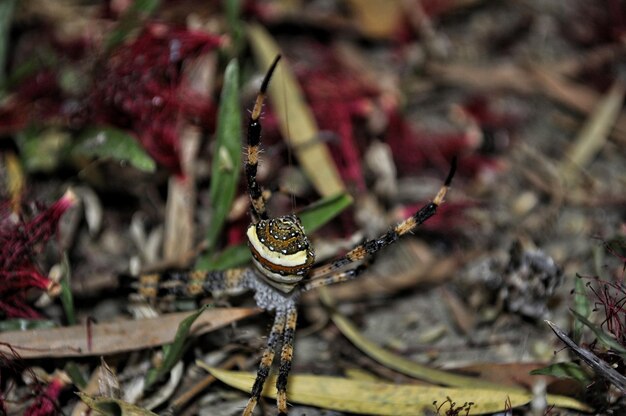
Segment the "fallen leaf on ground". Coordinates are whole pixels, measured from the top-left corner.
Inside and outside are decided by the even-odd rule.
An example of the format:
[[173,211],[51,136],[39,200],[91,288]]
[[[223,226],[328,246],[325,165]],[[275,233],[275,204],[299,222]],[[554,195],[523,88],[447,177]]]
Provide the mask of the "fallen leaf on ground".
[[[432,402],[444,403],[448,397],[459,405],[472,402],[470,413],[474,415],[499,412],[505,410],[505,402],[509,400],[513,408],[527,404],[532,398],[532,394],[521,391],[516,392],[482,388],[456,388],[399,384],[357,380],[337,377],[295,374],[290,377],[287,389],[289,402],[318,406],[322,408],[361,414],[396,415],[414,415],[436,410]],[[224,383],[247,392],[250,390],[255,379],[255,373],[221,370],[198,362],[198,364]],[[572,399],[564,397],[554,401],[548,400],[549,404],[581,410],[586,410],[585,406]],[[268,377],[263,393],[265,397],[276,398],[276,375]]]
[[[88,326],[82,325],[50,329],[39,329],[27,331],[16,331],[0,333],[0,353],[9,356],[13,355],[12,349],[22,358],[85,356],[104,355],[152,347],[173,342],[179,323],[191,314],[187,312],[179,312],[160,316],[156,318],[137,320],[126,320],[92,325],[90,331],[92,335],[91,340],[92,349],[88,350]],[[236,321],[261,312],[255,308],[216,308],[208,310],[196,320],[190,331],[197,335],[215,330]]]

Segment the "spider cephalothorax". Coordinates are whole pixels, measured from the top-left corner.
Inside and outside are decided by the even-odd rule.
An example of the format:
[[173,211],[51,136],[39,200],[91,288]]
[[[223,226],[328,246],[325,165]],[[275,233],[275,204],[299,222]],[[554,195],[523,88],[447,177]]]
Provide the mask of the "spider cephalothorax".
[[248,242],[253,258],[254,264],[266,279],[268,283],[284,292],[289,292],[294,288],[296,283],[300,282],[311,268],[315,259],[314,253],[298,217],[294,215],[287,215],[278,218],[266,219],[250,225],[247,231]]

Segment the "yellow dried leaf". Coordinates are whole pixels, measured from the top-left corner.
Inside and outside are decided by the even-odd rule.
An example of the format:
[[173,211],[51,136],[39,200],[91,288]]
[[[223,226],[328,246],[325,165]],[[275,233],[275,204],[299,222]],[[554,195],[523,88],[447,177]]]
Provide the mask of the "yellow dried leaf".
[[[287,62],[283,61],[277,66],[268,90],[272,105],[278,117],[281,132],[293,149],[297,159],[315,188],[323,196],[333,196],[345,191],[345,188],[329,151],[325,144],[318,140],[319,132],[312,113],[304,98],[303,94],[295,77],[289,69]],[[279,47],[266,30],[261,25],[248,25],[247,31],[250,42],[260,68],[268,68],[280,51]]]
[[391,38],[397,29],[402,17],[402,9],[400,1],[396,0],[389,0],[385,1],[375,0],[349,0],[347,3],[355,17],[357,23],[362,32],[368,36],[376,38]]
[[[331,311],[331,318],[335,324],[345,336],[366,354],[380,363],[401,373],[426,381],[453,387],[464,391],[478,389],[484,392],[497,392],[511,396],[527,396],[531,394],[522,389],[506,386],[467,376],[457,374],[424,366],[393,353],[385,349],[363,336],[349,319],[335,311]],[[566,396],[548,395],[547,400],[551,405],[588,411],[588,407],[582,403]],[[320,297],[327,306],[333,305],[327,290],[320,291]],[[460,402],[457,398],[452,397],[453,401]]]
[[603,147],[612,129],[620,114],[626,90],[626,85],[622,80],[617,80],[597,105],[595,109],[579,133],[576,139],[567,152],[562,164],[561,171],[566,182],[570,183],[574,182],[580,170],[585,168]]
[[[504,410],[506,401],[510,401],[512,407],[522,406],[531,400],[533,394],[521,392],[512,392],[475,388],[452,388],[388,383],[356,380],[326,376],[304,375],[291,375],[287,389],[289,401],[323,408],[362,414],[393,415],[414,415],[435,410],[433,402],[444,403],[448,397],[459,406],[469,402],[473,403],[470,413],[475,415],[499,412]],[[199,361],[197,364],[205,369],[218,379],[226,384],[244,391],[250,391],[256,374],[246,372],[228,371],[209,367]],[[275,398],[276,394],[275,388],[276,376],[270,376],[265,384],[263,396]],[[558,406],[581,409],[580,404],[572,399],[561,401]]]
[[12,212],[19,213],[20,209],[22,195],[25,184],[24,174],[20,163],[18,159],[14,154],[9,152],[5,155],[5,159],[7,175],[6,183],[5,185],[8,190],[11,201]]

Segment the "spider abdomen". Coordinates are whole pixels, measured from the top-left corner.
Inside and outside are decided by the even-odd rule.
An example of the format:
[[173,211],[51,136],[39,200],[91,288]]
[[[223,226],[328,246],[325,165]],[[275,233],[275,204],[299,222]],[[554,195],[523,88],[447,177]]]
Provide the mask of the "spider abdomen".
[[264,220],[250,226],[247,231],[249,243],[255,265],[264,276],[268,278],[268,282],[283,291],[288,292],[304,277],[313,265],[315,256],[304,230],[298,218],[294,215],[288,215],[279,218]]

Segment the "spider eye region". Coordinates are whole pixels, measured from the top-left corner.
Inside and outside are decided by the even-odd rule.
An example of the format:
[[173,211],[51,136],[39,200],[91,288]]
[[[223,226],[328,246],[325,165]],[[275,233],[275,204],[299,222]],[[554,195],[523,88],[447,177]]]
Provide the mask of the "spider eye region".
[[250,225],[247,231],[248,243],[253,256],[253,260],[256,266],[263,275],[269,279],[269,283],[276,283],[278,287],[286,291],[291,290],[307,273],[311,268],[315,259],[315,255],[299,219],[294,215],[288,215],[282,217],[262,220],[255,224]]

